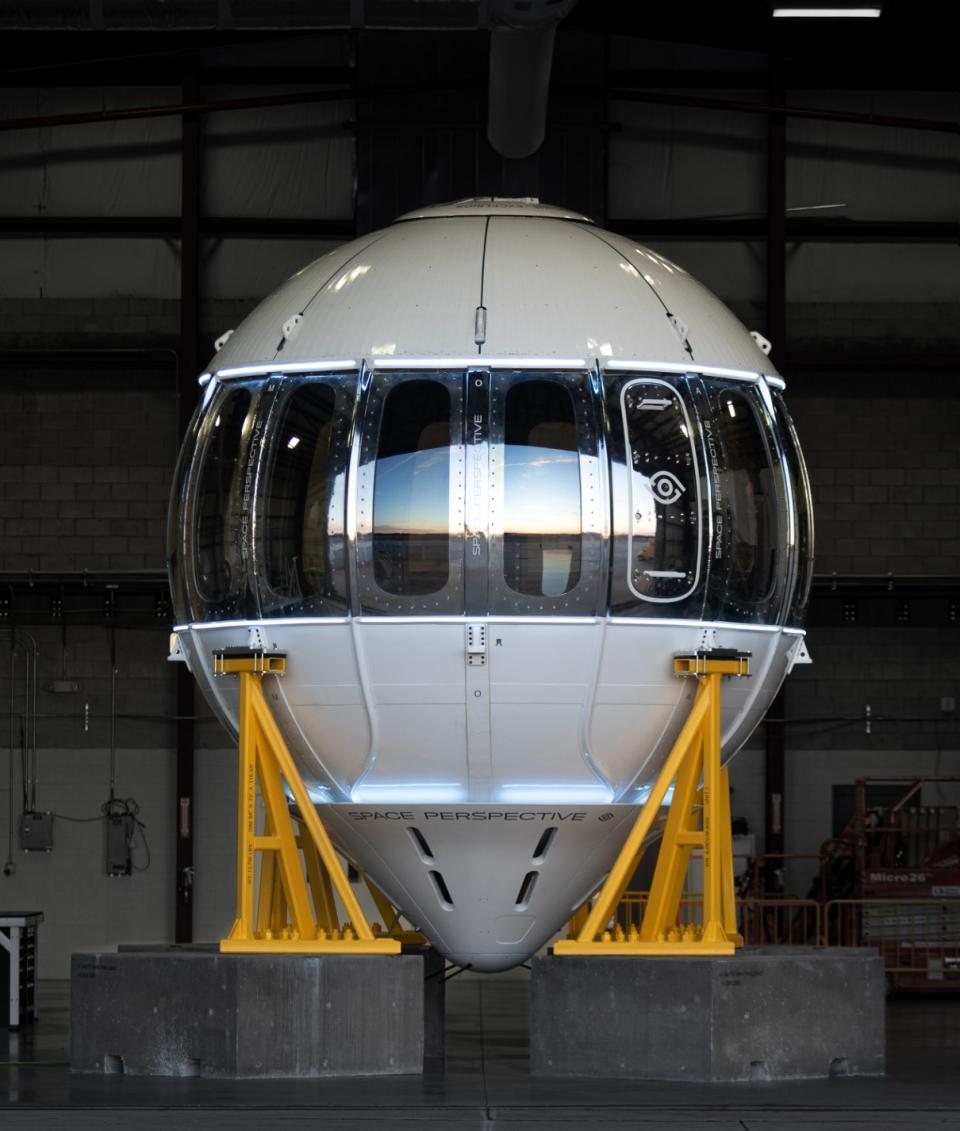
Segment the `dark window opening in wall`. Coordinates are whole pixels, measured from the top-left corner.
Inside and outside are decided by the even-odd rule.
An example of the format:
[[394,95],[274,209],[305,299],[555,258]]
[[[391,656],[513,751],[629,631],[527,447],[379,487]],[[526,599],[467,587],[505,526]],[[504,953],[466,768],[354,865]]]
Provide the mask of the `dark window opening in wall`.
[[581,510],[580,467],[574,405],[568,389],[556,381],[530,380],[517,383],[509,389],[505,400],[503,559],[504,581],[514,591],[531,597],[558,597],[573,590],[579,582],[581,567]]
[[243,388],[228,394],[214,412],[206,438],[196,500],[195,553],[196,583],[201,598],[212,603],[224,603],[236,596],[245,585],[243,555],[240,524],[237,519],[241,508],[243,486],[240,462],[244,428],[251,402],[250,393]]
[[663,381],[641,380],[625,385],[621,398],[629,477],[630,516],[628,532],[630,588],[637,597],[650,602],[674,602],[686,598],[698,584],[701,563],[700,490],[691,423],[678,391]]
[[373,514],[373,556],[376,585],[387,593],[406,596],[423,596],[439,592],[447,585],[450,569],[450,475],[451,409],[450,393],[442,383],[429,380],[407,380],[394,387],[387,396],[381,423],[374,483]]
[[266,586],[261,589],[262,614],[275,615],[314,608],[328,599],[343,607],[343,594],[336,593],[334,556],[342,556],[342,535],[330,529],[331,507],[335,490],[344,490],[331,468],[331,447],[335,416],[335,390],[327,383],[314,382],[298,386],[284,403],[275,431],[272,460],[265,479],[260,520]]

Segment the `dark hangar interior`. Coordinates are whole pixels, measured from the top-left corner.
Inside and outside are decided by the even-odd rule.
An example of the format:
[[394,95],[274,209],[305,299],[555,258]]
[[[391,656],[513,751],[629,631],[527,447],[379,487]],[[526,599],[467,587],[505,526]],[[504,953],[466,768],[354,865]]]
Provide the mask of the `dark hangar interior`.
[[[955,1065],[960,1031],[960,724],[957,713],[960,613],[960,366],[960,112],[951,3],[882,0],[879,17],[774,16],[774,3],[530,3],[477,0],[0,0],[0,714],[1,976],[7,982],[13,953],[3,917],[43,913],[30,938],[0,1061],[0,1119],[17,1126],[283,1126],[637,1127],[716,1122],[758,1130],[778,1124],[943,1127],[960,1114]],[[236,829],[235,746],[182,665],[166,661],[173,616],[165,544],[175,464],[215,342],[304,264],[421,207],[475,197],[531,198],[570,209],[682,266],[771,344],[809,470],[816,534],[806,642],[814,662],[793,672],[729,770],[738,891],[758,944],[873,946],[885,960],[887,1076],[726,1086],[530,1075],[528,971],[446,973],[446,1052],[420,1076],[289,1081],[135,1078],[116,1066],[98,1078],[70,1072],[70,955],[130,944],[188,945],[220,939],[233,921]],[[491,41],[507,25],[556,28],[544,78],[492,68]],[[527,155],[503,155],[537,134],[536,99],[545,107],[542,141]]]

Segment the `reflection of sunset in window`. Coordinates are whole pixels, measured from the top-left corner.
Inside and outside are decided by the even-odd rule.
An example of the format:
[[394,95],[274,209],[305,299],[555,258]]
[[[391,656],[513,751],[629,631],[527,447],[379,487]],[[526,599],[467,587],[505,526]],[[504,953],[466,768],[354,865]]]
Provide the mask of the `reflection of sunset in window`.
[[543,454],[531,455],[536,449],[508,445],[505,449],[505,461],[507,492],[505,530],[510,533],[531,533],[579,535],[581,526],[580,505],[579,458],[576,452],[540,450]]
[[374,569],[377,586],[388,593],[406,596],[422,596],[438,592],[448,583],[450,540],[449,529],[451,414],[450,394],[441,382],[427,380],[401,381],[386,397],[381,424],[374,483],[373,512]]
[[573,401],[567,387],[555,380],[533,379],[519,382],[509,389],[505,401],[504,494],[504,579],[512,590],[530,596],[558,597],[574,588],[580,579],[581,529],[580,461]]
[[407,453],[378,460],[374,499],[374,526],[378,534],[400,533],[413,534],[447,534],[448,508],[449,451],[446,446],[441,449]]

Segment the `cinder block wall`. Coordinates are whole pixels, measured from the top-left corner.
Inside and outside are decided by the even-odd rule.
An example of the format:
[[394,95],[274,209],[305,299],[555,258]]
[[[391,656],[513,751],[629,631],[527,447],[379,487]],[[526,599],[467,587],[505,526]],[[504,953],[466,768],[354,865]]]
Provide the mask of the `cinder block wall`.
[[844,373],[816,381],[835,386],[829,394],[805,395],[803,373],[788,381],[788,399],[811,472],[815,496],[817,572],[826,573],[920,575],[957,573],[960,557],[960,450],[956,440],[960,426],[960,398],[948,393],[948,374],[904,374],[897,376]]
[[4,421],[0,465],[2,529],[2,568],[6,570],[121,570],[157,568],[163,560],[163,538],[173,463],[177,444],[173,370],[160,375],[138,373],[134,358],[128,372],[105,374],[25,370],[0,375],[0,419]]

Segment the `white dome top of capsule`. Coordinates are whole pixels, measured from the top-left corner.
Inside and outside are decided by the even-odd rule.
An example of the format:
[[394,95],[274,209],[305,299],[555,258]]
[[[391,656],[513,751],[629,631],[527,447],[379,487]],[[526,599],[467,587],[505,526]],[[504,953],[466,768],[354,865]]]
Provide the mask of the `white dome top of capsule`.
[[540,204],[534,199],[475,198],[412,211],[388,227],[341,246],[305,267],[265,299],[230,337],[211,363],[211,371],[250,366],[303,364],[327,359],[427,358],[482,359],[517,357],[636,360],[697,368],[715,367],[776,376],[776,369],[745,328],[720,300],[673,262],[631,240],[600,229],[578,212]]

